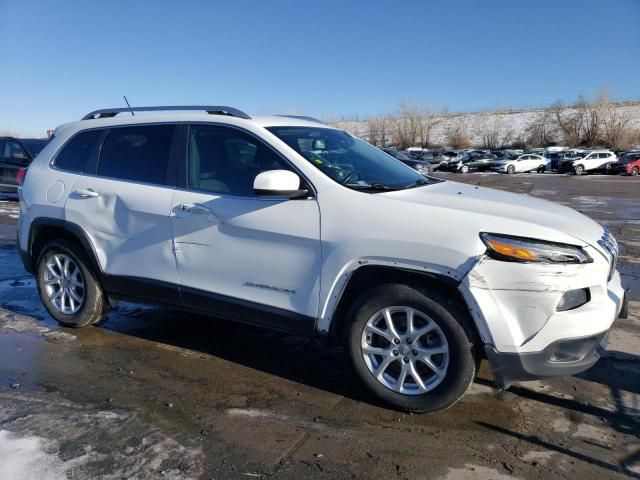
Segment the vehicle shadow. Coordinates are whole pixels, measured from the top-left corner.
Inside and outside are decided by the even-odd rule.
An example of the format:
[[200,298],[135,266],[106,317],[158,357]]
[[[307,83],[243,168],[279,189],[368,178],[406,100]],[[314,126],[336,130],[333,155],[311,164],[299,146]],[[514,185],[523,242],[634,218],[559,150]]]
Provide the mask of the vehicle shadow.
[[331,345],[323,338],[298,336],[249,325],[169,309],[130,304],[122,304],[111,312],[106,320],[100,323],[98,327],[143,339],[207,354],[266,373],[385,409],[391,408],[365,392],[349,364],[341,347]]
[[[575,412],[595,417],[605,422],[609,427],[622,434],[640,437],[640,356],[613,351],[609,351],[607,357],[603,358],[593,367],[584,373],[577,375],[577,378],[602,385],[609,389],[615,405],[614,410],[598,406],[580,399],[561,397],[515,385],[509,388],[509,392],[520,397],[558,407],[569,412]],[[556,445],[536,436],[527,435],[484,422],[475,423],[489,429],[539,446],[547,450],[556,452],[635,478],[640,479],[640,475],[630,469],[631,465],[640,463],[640,447],[616,464],[597,459],[583,453],[571,450],[562,445]],[[478,384],[493,385],[485,380],[477,379]]]

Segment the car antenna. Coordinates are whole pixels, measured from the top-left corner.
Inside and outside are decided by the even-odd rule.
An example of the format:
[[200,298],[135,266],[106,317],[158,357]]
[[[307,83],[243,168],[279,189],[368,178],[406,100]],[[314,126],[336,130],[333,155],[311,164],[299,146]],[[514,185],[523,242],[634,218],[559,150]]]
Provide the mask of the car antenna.
[[135,115],[128,101],[126,96],[123,95],[123,97],[127,105],[127,106],[130,110],[132,116],[136,116]]

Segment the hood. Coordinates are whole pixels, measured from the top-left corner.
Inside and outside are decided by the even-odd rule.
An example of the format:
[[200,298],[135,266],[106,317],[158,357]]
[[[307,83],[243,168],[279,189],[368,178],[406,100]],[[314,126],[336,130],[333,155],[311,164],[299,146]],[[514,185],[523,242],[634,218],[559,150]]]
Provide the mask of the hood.
[[469,228],[477,229],[477,233],[483,231],[513,235],[578,245],[588,244],[599,250],[597,243],[604,231],[602,226],[588,217],[568,207],[544,200],[524,195],[448,181],[428,186],[381,194],[388,198],[448,210],[440,213],[437,218],[450,218]]

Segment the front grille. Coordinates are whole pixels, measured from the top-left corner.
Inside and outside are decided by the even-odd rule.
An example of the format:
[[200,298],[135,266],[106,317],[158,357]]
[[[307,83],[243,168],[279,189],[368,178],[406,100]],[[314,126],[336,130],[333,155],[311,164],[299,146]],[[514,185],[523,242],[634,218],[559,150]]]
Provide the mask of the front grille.
[[598,244],[602,247],[607,258],[610,266],[608,280],[611,280],[614,274],[617,263],[618,255],[618,247],[617,242],[611,234],[608,229],[605,228],[604,232],[600,240],[598,240]]

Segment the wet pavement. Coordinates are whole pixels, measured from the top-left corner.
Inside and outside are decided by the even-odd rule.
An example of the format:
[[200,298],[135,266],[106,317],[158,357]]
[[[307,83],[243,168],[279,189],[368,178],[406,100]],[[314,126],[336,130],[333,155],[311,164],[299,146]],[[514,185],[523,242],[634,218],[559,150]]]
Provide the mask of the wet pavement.
[[391,410],[364,393],[339,350],[316,339],[301,338],[150,306],[122,303],[100,325],[78,330],[61,328],[46,314],[37,296],[33,278],[22,269],[14,245],[17,203],[0,197],[0,479],[112,478],[116,479],[389,478],[393,479],[640,478],[640,180],[625,177],[540,175],[442,174],[446,178],[528,194],[567,204],[609,226],[621,245],[620,268],[624,284],[631,287],[630,319],[616,321],[606,356],[588,372],[575,377],[521,383],[504,392],[494,390],[486,361],[470,392],[450,410],[430,415],[413,415]]

